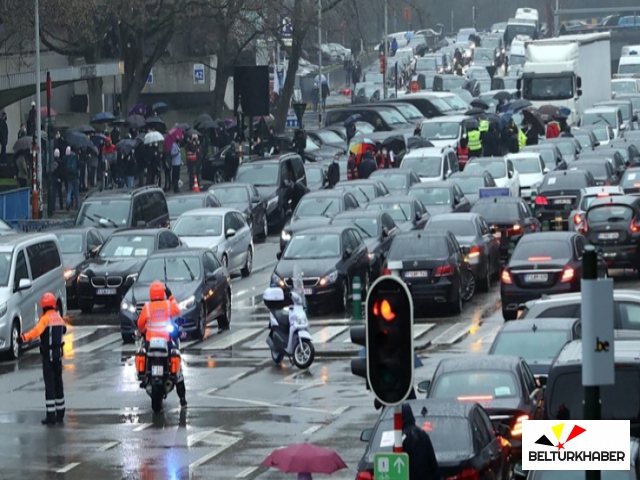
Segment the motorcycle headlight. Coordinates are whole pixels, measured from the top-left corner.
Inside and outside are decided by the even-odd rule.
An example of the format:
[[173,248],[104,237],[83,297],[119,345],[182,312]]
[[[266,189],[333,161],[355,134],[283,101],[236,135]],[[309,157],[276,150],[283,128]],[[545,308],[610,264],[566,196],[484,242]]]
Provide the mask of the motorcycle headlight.
[[338,278],[338,273],[337,271],[333,271],[319,280],[319,286],[324,286],[332,284],[336,282]]
[[284,288],[286,285],[283,279],[278,276],[277,274],[273,273],[271,277],[271,286],[278,286],[276,287]]
[[74,270],[76,269],[69,268],[67,270],[66,268],[63,274],[64,278],[64,279],[68,281],[69,280],[72,278],[76,271]]
[[278,202],[278,197],[274,197],[267,201],[266,207],[267,209],[271,209],[276,207]]
[[125,283],[133,283],[137,280],[138,276],[138,273],[128,274],[125,280]]
[[126,312],[132,313],[136,313],[136,309],[135,305],[131,304],[127,300],[123,300],[120,305],[120,309]]
[[291,233],[286,231],[287,230],[283,230],[281,234],[281,239],[286,242],[288,242],[291,238]]
[[195,305],[195,296],[192,295],[186,299],[180,302],[179,301],[178,307],[179,305],[180,310],[185,310],[193,308]]
[[89,283],[89,278],[86,274],[80,273],[78,276],[78,283]]

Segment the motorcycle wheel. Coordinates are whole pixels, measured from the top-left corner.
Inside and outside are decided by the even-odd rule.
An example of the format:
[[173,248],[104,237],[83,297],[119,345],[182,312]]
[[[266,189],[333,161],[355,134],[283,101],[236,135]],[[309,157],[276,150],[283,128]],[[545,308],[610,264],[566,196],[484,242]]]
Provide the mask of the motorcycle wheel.
[[152,409],[154,413],[160,413],[163,409],[163,405],[164,393],[159,386],[153,388],[151,394]]
[[281,353],[279,354],[272,350],[271,353],[272,358],[274,362],[276,365],[280,365],[283,359],[284,355]]
[[315,354],[315,350],[313,344],[308,339],[304,339],[298,343],[294,350],[292,358],[294,363],[298,368],[303,369],[308,369],[313,362]]

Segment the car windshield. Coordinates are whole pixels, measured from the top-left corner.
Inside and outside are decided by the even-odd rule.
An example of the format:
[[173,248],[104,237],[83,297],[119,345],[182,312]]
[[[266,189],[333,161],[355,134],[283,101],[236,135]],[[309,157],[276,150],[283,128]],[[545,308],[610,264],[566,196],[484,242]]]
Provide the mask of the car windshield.
[[612,82],[611,87],[612,92],[619,93],[636,93],[638,92],[637,88],[637,84],[635,80],[630,81]]
[[245,203],[249,202],[249,196],[246,187],[215,187],[210,190],[219,200],[222,205]]
[[474,223],[469,220],[453,220],[450,218],[444,219],[432,218],[428,223],[428,228],[433,229],[449,230],[457,237],[467,237],[476,235],[476,228]]
[[375,172],[372,177],[378,179],[389,189],[398,189],[407,188],[407,176],[403,174],[395,174],[375,175]]
[[640,187],[640,170],[631,171],[633,170],[627,170],[623,175],[621,182],[622,187]]
[[222,235],[223,215],[188,215],[179,218],[172,229],[176,235],[189,237],[190,236],[208,236],[217,237]]
[[456,122],[424,122],[422,125],[421,136],[429,140],[437,140],[458,139],[460,132],[460,123]]
[[[249,162],[241,165],[238,170],[236,181],[240,183],[246,183],[253,184],[257,186],[271,186],[278,185],[278,175],[279,165],[276,163],[271,163]],[[309,144],[309,140],[307,137],[307,144]]]
[[379,226],[378,220],[375,218],[361,218],[357,219],[351,218],[341,218],[332,220],[332,225],[345,226],[353,226],[358,229],[363,237],[374,238],[378,236]]
[[633,219],[634,213],[633,209],[625,205],[605,205],[601,206],[596,206],[590,209],[587,213],[587,221],[590,223],[606,223],[607,225],[617,223],[624,222],[625,224],[629,222]]
[[[453,75],[448,76],[442,76],[443,84],[443,90],[451,90],[459,88],[463,88],[466,81],[464,77]],[[447,100],[445,97],[445,101]]]
[[592,139],[590,135],[586,133],[582,133],[574,132],[573,133],[574,138],[578,141],[583,148],[584,149],[591,149],[593,145],[592,144]]
[[523,97],[533,101],[564,100],[574,97],[573,82],[573,75],[562,75],[552,77],[538,76],[525,77],[523,84]]
[[119,228],[127,225],[131,206],[131,200],[96,200],[92,201],[85,201],[82,205],[75,222],[75,226],[96,226],[104,228]]
[[411,157],[409,158],[405,157],[401,165],[401,169],[408,169],[414,171],[418,176],[430,178],[440,177],[442,173],[442,157]]
[[167,204],[169,213],[169,217],[173,219],[178,217],[182,214],[189,211],[201,208],[203,207],[203,203],[202,198],[194,197],[191,198],[187,197],[169,197],[167,200]]
[[488,201],[481,201],[474,204],[471,209],[472,212],[477,213],[486,219],[489,223],[509,223],[517,221],[519,218],[519,205],[516,203],[511,203]]
[[533,330],[512,332],[506,331],[499,334],[493,348],[493,354],[497,355],[518,356],[523,358],[527,361],[532,363],[536,361],[548,361],[553,359],[564,345],[569,339],[568,333],[560,330],[546,330],[532,329]]
[[605,178],[609,175],[605,163],[592,163],[574,162],[571,166],[569,170],[574,171],[590,171],[595,178]]
[[399,222],[409,221],[412,220],[411,207],[411,203],[400,203],[380,202],[382,203],[369,204],[366,209],[369,210],[376,210],[388,212],[394,221]]
[[640,110],[640,96],[636,95],[632,96],[626,97],[628,99],[632,102],[633,110],[636,112]]
[[540,191],[549,190],[554,190],[552,191],[567,189],[578,189],[586,186],[586,178],[581,174],[566,175],[561,173],[557,175],[545,175]]
[[[579,210],[586,211],[593,202],[595,200],[601,196],[599,195],[588,195],[590,196],[586,196],[582,197],[581,205]],[[621,194],[612,194],[608,193],[610,194],[603,195],[607,197],[612,196],[617,196]]]
[[553,142],[558,148],[562,154],[563,155],[574,156],[576,152],[575,151],[575,146],[572,140],[567,140],[565,141],[561,141]]
[[79,233],[59,233],[57,235],[60,247],[61,253],[64,254],[69,254],[84,253],[83,248],[83,235]]
[[389,125],[398,125],[407,123],[407,119],[404,118],[398,111],[389,109],[377,109],[377,111],[384,121]]
[[505,30],[504,36],[506,45],[510,46],[513,40],[516,36],[521,35],[529,37],[534,38],[536,31],[536,25],[532,23],[531,24],[525,23],[507,23]]
[[375,198],[375,189],[373,185],[359,185],[357,184],[353,185],[348,182],[345,183],[340,183],[338,186],[343,188],[344,191],[352,193],[356,198],[360,205],[367,203]]
[[526,158],[522,158],[512,159],[513,164],[516,171],[520,174],[529,174],[542,173],[542,168],[539,159],[536,157],[528,157]]
[[408,195],[418,199],[425,205],[451,205],[451,196],[449,188],[440,187],[426,188],[422,188],[417,188],[409,190]]
[[490,48],[476,48],[473,53],[473,57],[475,61],[480,60],[487,60],[493,63],[495,56],[495,50]]
[[[586,474],[582,471],[553,471],[536,471],[534,477],[533,475],[532,480],[583,480]],[[610,471],[602,470],[600,475],[601,480],[626,480],[630,479],[628,471]]]
[[468,106],[461,98],[456,95],[448,95],[443,97],[442,96],[442,100],[446,102],[453,110],[467,110]]
[[144,236],[132,234],[133,235],[118,235],[110,237],[100,250],[98,256],[102,258],[142,257],[146,257],[154,251],[155,237],[152,235],[146,235]]
[[525,62],[525,55],[511,54],[509,56],[509,65],[512,66],[523,66]]
[[336,258],[341,256],[341,251],[340,236],[336,234],[307,234],[305,235],[294,235],[289,242],[286,247],[282,258],[287,259],[309,259],[332,258]]
[[640,63],[631,63],[629,64],[620,64],[618,70],[618,74],[627,75],[629,74],[633,74],[640,75]]
[[388,260],[412,260],[416,259],[420,260],[429,259],[443,259],[448,257],[449,253],[445,237],[433,235],[418,237],[412,235],[396,237],[392,243],[388,256]]
[[450,180],[458,185],[465,195],[479,195],[479,188],[485,188],[485,182],[483,176],[457,176],[453,175]]
[[599,127],[595,127],[591,128],[591,130],[595,136],[597,141],[601,142],[605,142],[609,140],[609,131],[607,127],[606,126],[603,126]]
[[312,168],[306,167],[305,171],[307,182],[313,184],[318,183],[322,183],[324,178],[322,168]]
[[322,216],[332,216],[341,211],[341,203],[339,198],[303,198],[300,201],[293,215],[298,218],[304,218]]
[[489,49],[495,49],[500,47],[501,45],[501,38],[499,37],[486,37],[482,39],[482,45],[483,45]]
[[473,172],[476,171],[487,171],[496,179],[502,178],[507,176],[506,167],[504,160],[488,161],[476,161],[470,160],[465,167],[465,171]]
[[614,111],[604,111],[600,112],[585,112],[583,116],[581,121],[581,125],[606,124],[604,125],[616,126],[616,116]]
[[548,240],[543,242],[538,241],[522,242],[518,243],[512,255],[511,260],[519,262],[540,262],[556,260],[566,260],[572,258],[572,250],[569,242],[565,241],[558,241]]
[[519,392],[516,379],[513,374],[509,372],[493,371],[484,371],[466,371],[447,373],[443,374],[437,379],[432,392],[429,398],[446,399],[454,399],[472,401],[489,401],[495,398],[502,398],[515,397],[519,396]]
[[397,103],[396,107],[402,115],[404,117],[408,120],[413,121],[418,120],[423,118],[423,116],[418,109],[414,106],[408,103]]
[[11,269],[12,258],[12,254],[8,252],[0,253],[0,286],[6,287],[8,285],[9,277]]
[[[442,112],[448,112],[453,110],[453,107],[446,102],[441,98],[437,97],[430,97],[428,100],[436,109]],[[424,129],[424,125],[423,123],[423,127]]]
[[188,282],[200,279],[200,258],[193,256],[184,256],[176,257],[175,256],[162,258],[154,258],[147,260],[141,271],[137,280],[140,283],[144,284],[159,280],[165,282]]
[[531,152],[539,154],[542,158],[545,164],[551,165],[555,164],[555,158],[553,150],[550,148],[537,148],[533,147],[533,148],[526,147],[520,150],[522,153],[527,152]]
[[438,62],[436,58],[430,57],[418,58],[416,62],[415,69],[417,71],[438,71]]
[[315,133],[321,138],[324,143],[337,144],[343,144],[344,140],[336,133],[332,131],[328,130],[320,130]]

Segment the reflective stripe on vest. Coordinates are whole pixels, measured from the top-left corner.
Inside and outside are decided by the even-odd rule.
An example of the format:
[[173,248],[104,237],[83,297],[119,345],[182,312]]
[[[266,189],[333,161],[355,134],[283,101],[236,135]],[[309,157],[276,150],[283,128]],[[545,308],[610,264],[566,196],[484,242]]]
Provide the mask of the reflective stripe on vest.
[[468,142],[467,146],[470,151],[476,151],[481,149],[482,148],[482,144],[480,138],[480,132],[477,130],[473,130],[468,132]]
[[527,138],[526,134],[523,133],[522,130],[519,130],[518,133],[518,140],[519,148],[521,149],[525,147],[527,143]]
[[489,121],[487,120],[481,120],[479,123],[479,130],[481,133],[489,130]]
[[[168,300],[161,303],[164,303],[166,310],[162,309],[150,309],[150,302],[145,305],[147,316],[147,330],[149,333],[153,333],[166,335],[170,324],[169,311],[170,313],[170,304]],[[161,302],[152,302],[157,303]]]

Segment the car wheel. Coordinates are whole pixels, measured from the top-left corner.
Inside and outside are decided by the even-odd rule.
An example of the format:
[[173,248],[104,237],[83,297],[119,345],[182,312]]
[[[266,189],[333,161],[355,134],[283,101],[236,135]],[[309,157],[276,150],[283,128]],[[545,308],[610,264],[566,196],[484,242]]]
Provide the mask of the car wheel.
[[230,291],[227,291],[225,298],[223,309],[223,314],[217,319],[219,329],[224,329],[229,328],[231,320],[231,314],[232,308],[231,295]]
[[517,318],[517,311],[515,311],[507,310],[503,308],[502,310],[503,318],[505,321],[509,321],[516,320]]
[[19,358],[21,348],[19,340],[20,338],[20,328],[18,320],[14,320],[11,329],[9,341],[9,350],[2,356],[9,360],[15,360]]
[[452,299],[449,305],[452,314],[457,315],[461,313],[463,308],[462,301],[463,303],[462,296],[463,298],[462,288],[459,283],[456,296]]
[[487,292],[490,290],[491,280],[491,266],[490,261],[487,266],[485,278],[481,281],[479,286],[482,291]]
[[346,312],[348,308],[348,285],[346,280],[343,280],[341,284],[339,292],[341,297],[339,308],[339,312]]
[[263,239],[266,239],[268,235],[268,223],[267,219],[266,214],[264,216],[262,230],[259,236]]
[[241,271],[242,276],[245,277],[249,276],[251,274],[253,266],[253,250],[251,246],[249,246],[247,251],[246,262],[244,267]]
[[92,312],[94,306],[93,302],[87,301],[82,301],[78,300],[78,306],[82,313],[88,314]]
[[222,169],[219,169],[214,172],[213,178],[213,182],[216,184],[222,183],[226,182],[226,180],[223,172]]
[[206,308],[204,302],[200,302],[198,310],[197,328],[193,335],[194,339],[200,340],[204,339],[206,331],[207,321],[207,315]]
[[467,275],[466,281],[463,289],[462,290],[462,300],[466,302],[471,300],[475,294],[476,286],[476,281],[475,276],[470,270]]

